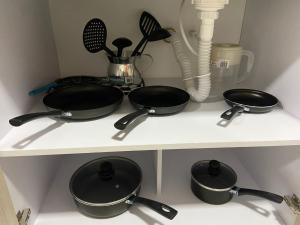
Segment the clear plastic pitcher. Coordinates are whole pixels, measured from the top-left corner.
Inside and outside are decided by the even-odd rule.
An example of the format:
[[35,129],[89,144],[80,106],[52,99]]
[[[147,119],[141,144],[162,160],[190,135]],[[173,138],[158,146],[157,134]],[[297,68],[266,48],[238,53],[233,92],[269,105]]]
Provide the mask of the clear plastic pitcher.
[[[252,70],[254,63],[255,58],[253,52],[245,50],[239,45],[235,44],[224,44],[213,44],[212,50],[211,63],[211,91],[209,96],[208,101],[217,101],[223,99],[223,92],[230,89],[235,88],[237,84],[241,82],[247,78]],[[242,57],[247,57],[247,64],[246,71],[241,71],[240,65],[241,63]]]

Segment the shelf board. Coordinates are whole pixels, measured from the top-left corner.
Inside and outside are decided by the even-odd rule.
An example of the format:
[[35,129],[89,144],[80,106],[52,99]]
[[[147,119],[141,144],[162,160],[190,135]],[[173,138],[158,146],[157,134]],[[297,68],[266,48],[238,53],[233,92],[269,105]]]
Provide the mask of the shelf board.
[[[272,112],[264,114],[243,114],[235,119],[226,127],[219,125],[221,120],[220,115],[229,108],[223,101],[212,103],[206,103],[200,104],[191,102],[183,112],[175,115],[159,117],[149,117],[134,128],[124,132],[120,132],[113,127],[114,123],[123,116],[130,112],[134,111],[126,97],[120,109],[110,116],[94,121],[70,123],[66,123],[47,118],[36,120],[17,128],[13,128],[0,142],[0,157],[17,156],[42,155],[68,154],[102,152],[156,150],[216,148],[245,147],[272,146],[279,146],[300,145],[300,121],[287,113],[281,109],[277,109]],[[45,110],[40,102],[32,111]],[[151,82],[157,84],[164,84],[168,81],[157,80]],[[180,86],[177,82],[171,86]]]
[[[66,157],[56,176],[41,208],[39,215],[34,225],[72,224],[81,225],[109,225],[122,224],[145,225],[155,224],[164,225],[181,225],[183,224],[196,225],[202,224],[211,225],[221,224],[226,225],[250,225],[254,224],[267,225],[280,225],[284,224],[281,219],[276,213],[276,209],[267,201],[255,198],[245,197],[236,198],[224,205],[216,206],[203,203],[192,194],[189,187],[190,177],[189,171],[192,164],[198,160],[215,158],[231,165],[237,172],[239,176],[239,184],[243,184],[250,188],[256,188],[256,184],[231,151],[227,150],[209,150],[205,151],[169,151],[163,152],[163,186],[161,195],[156,195],[155,190],[155,171],[149,159],[150,152],[141,152],[137,155],[133,153],[121,153],[122,156],[128,157],[134,160],[142,166],[144,177],[142,185],[141,196],[151,198],[168,204],[178,210],[178,215],[171,221],[161,216],[155,212],[143,206],[135,205],[128,211],[116,217],[108,219],[95,219],[89,218],[79,213],[76,208],[68,189],[68,182],[73,171],[88,159],[76,156]],[[88,160],[94,159],[96,155],[91,155]]]

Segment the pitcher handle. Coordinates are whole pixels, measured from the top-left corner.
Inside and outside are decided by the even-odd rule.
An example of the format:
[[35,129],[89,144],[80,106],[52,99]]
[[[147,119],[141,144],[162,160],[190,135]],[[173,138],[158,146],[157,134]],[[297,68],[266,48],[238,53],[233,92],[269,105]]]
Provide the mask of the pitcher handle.
[[249,77],[250,73],[252,70],[254,65],[255,59],[255,58],[254,54],[250,51],[246,50],[243,50],[242,52],[242,56],[246,56],[248,58],[247,63],[247,67],[246,72],[242,73],[243,74],[239,76],[237,83],[241,83],[243,81],[247,78]]

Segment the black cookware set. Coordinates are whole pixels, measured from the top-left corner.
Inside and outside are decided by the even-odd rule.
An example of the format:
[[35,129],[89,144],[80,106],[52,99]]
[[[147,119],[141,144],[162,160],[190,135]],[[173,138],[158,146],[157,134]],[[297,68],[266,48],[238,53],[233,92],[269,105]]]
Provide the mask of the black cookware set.
[[[108,218],[120,215],[125,212],[133,205],[137,205],[141,204],[150,208],[165,217],[171,220],[177,215],[177,211],[168,205],[152,200],[144,198],[139,196],[142,178],[142,170],[136,162],[126,158],[112,156],[114,157],[105,157],[94,160],[85,164],[75,171],[70,180],[69,187],[71,193],[79,211],[85,215],[96,218]],[[284,200],[282,196],[264,191],[242,188],[235,186],[237,179],[237,175],[233,169],[224,163],[214,160],[198,161],[192,166],[191,173],[191,189],[195,196],[204,202],[215,205],[224,204],[230,201],[233,196],[247,195],[251,195],[267,199],[276,203],[280,203]]]
[[[88,216],[98,218],[108,218],[120,215],[125,212],[133,205],[144,205],[169,219],[173,219],[177,214],[176,210],[165,204],[139,196],[142,178],[142,171],[138,164],[130,159],[119,157],[105,157],[88,162],[75,171],[69,183],[69,189],[80,212]],[[121,104],[124,97],[123,91],[119,88],[112,86],[106,78],[102,78],[90,76],[74,76],[60,79],[54,82],[30,92],[30,96],[46,92],[43,102],[46,107],[47,111],[28,114],[11,119],[9,123],[14,126],[20,126],[32,120],[44,117],[54,117],[65,120],[76,121],[98,119],[106,116],[117,110]],[[191,189],[195,196],[204,202],[215,205],[224,204],[230,201],[234,196],[253,195],[278,203],[283,201],[283,196],[263,191],[236,187],[237,175],[232,168],[224,163],[214,160],[203,160],[195,163],[191,169]],[[136,111],[122,118],[114,124],[115,128],[123,130],[138,117],[152,115],[169,115],[178,113],[184,109],[190,100],[189,94],[185,91],[174,87],[164,86],[147,86],[137,88],[131,91],[128,96],[130,102]],[[221,119],[230,120],[240,113],[264,113],[273,110],[279,103],[276,97],[262,91],[246,89],[234,89],[224,92],[224,99],[232,108],[222,114]],[[106,46],[107,31],[104,23],[99,19],[92,19],[85,27],[83,35],[84,45],[89,52],[96,53],[104,49],[110,57],[122,55],[123,49],[133,44],[128,38],[119,38],[113,41],[113,45],[117,48],[117,54]],[[142,54],[148,42],[169,38],[169,33],[161,27],[157,20],[150,14],[144,11],[140,20],[140,29],[143,35],[142,39],[135,48],[132,54],[137,55]]]

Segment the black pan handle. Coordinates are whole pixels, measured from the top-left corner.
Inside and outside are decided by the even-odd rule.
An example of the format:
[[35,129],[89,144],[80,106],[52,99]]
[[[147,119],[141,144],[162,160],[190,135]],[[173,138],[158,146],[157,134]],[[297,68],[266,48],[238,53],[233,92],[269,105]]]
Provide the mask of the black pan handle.
[[234,193],[239,196],[244,195],[250,195],[259,197],[272,201],[276,203],[282,203],[284,199],[282,196],[272,193],[264,191],[259,190],[249,189],[235,187],[233,190],[233,191],[237,193]]
[[150,110],[148,109],[142,109],[130,114],[129,114],[117,121],[114,125],[115,128],[121,130],[123,130],[131,123],[137,118],[141,116],[145,116],[148,115]]
[[14,118],[9,120],[9,123],[13,126],[18,127],[26,123],[36,119],[45,117],[54,116],[65,116],[69,117],[73,115],[72,114],[67,112],[64,112],[59,110],[55,110],[55,111],[44,112],[34,113],[27,114],[17,117]]
[[130,204],[137,203],[142,204],[150,208],[158,213],[163,216],[171,220],[176,216],[178,212],[173,208],[165,204],[152,200],[136,196],[132,196],[127,203]]
[[244,107],[243,107],[236,105],[235,106],[225,112],[221,115],[221,119],[222,118],[226,120],[230,120],[239,113],[241,113],[245,110]]

